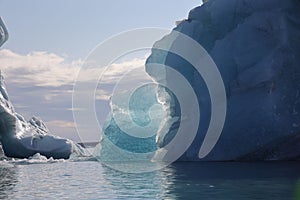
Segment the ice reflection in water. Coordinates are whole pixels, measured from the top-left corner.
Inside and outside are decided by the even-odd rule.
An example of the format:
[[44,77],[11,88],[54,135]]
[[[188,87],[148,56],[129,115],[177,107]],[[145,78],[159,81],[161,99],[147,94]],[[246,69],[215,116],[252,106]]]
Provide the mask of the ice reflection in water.
[[15,199],[61,199],[65,198],[84,199],[205,199],[222,200],[226,199],[235,200],[270,199],[274,200],[291,199],[295,199],[297,194],[297,183],[300,177],[300,162],[235,163],[210,162],[212,163],[188,162],[175,163],[162,170],[149,173],[135,174],[122,173],[109,168],[96,161],[84,161],[69,161],[34,164],[22,162],[14,162],[0,161],[0,198]]
[[1,163],[0,166],[0,199],[7,198],[7,197],[12,195],[13,194],[15,185],[18,183],[17,174],[17,168],[14,166],[10,164],[6,163]]

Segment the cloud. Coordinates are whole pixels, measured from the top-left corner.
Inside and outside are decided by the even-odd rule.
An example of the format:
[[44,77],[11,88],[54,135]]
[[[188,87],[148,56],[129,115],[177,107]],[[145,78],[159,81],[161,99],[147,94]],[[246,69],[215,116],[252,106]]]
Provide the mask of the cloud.
[[73,87],[80,71],[81,76],[80,81],[89,82],[97,82],[102,88],[97,90],[95,96],[96,100],[103,100],[108,101],[113,90],[108,85],[116,85],[121,81],[122,87],[127,88],[126,83],[130,84],[134,81],[148,79],[144,69],[144,64],[147,56],[140,58],[133,58],[129,60],[122,60],[118,62],[115,62],[108,66],[98,66],[96,62],[93,66],[85,67],[88,63],[81,60],[80,59],[71,61],[65,56],[61,56],[53,53],[36,51],[26,54],[22,54],[16,53],[8,49],[0,50],[0,57],[1,69],[8,83],[20,88],[31,88],[35,91],[35,87],[44,88],[44,91],[39,91],[44,101],[48,102],[55,101],[63,95],[71,98],[73,90],[71,89],[61,89],[65,86]]
[[[66,57],[47,52],[32,52],[25,55],[19,54],[7,49],[4,49],[0,51],[0,57],[1,69],[5,76],[11,83],[30,84],[33,86],[38,86],[43,87],[48,86],[57,87],[65,85],[73,85],[80,71],[81,75],[81,81],[91,82],[98,81],[101,76],[100,83],[103,84],[107,84],[114,83],[120,79],[129,72],[137,68],[143,69],[137,74],[127,75],[127,79],[130,77],[135,79],[138,78],[143,79],[145,78],[144,65],[146,58],[136,58],[118,63],[114,63],[109,66],[100,66],[96,63],[91,67],[81,67],[88,65],[78,58],[78,60],[70,61]],[[46,99],[49,99],[49,95]]]
[[55,120],[51,120],[53,121],[47,121],[46,124],[50,126],[54,126],[62,128],[73,128],[75,127],[75,123],[71,121]]
[[145,65],[146,57],[141,58],[134,58],[130,60],[124,61],[117,63],[113,63],[108,66],[100,66],[97,61],[92,61],[90,60],[86,61],[80,71],[80,76],[78,76],[78,81],[88,83],[93,83],[97,82],[100,84],[116,84],[120,80],[125,77],[127,81],[143,79],[142,80],[150,79],[148,75],[145,71]]
[[49,92],[46,92],[43,96],[45,102],[51,102],[56,101],[63,100],[63,98],[70,98],[72,94],[73,90],[64,88],[62,87],[56,87],[55,89],[51,88],[49,88]]
[[53,120],[51,121],[47,121],[45,122],[47,127],[50,131],[50,133],[54,134],[59,136],[68,138],[74,141],[82,141],[77,133],[74,122],[70,121],[62,120]]
[[108,91],[100,89],[98,89],[96,90],[95,99],[98,100],[102,100],[109,101],[111,96],[110,97],[110,93]]
[[5,77],[9,84],[13,84],[20,87],[36,87],[45,88],[45,90],[40,92],[45,102],[57,101],[63,95],[68,97],[72,96],[72,89],[62,89],[63,86],[73,86],[76,81],[79,71],[81,75],[78,81],[91,82],[98,82],[102,89],[97,89],[95,96],[96,100],[102,100],[109,101],[113,88],[107,85],[117,85],[123,89],[130,88],[133,82],[149,79],[149,76],[145,73],[144,66],[146,56],[139,58],[132,58],[128,60],[119,60],[119,62],[115,62],[108,66],[101,66],[97,65],[97,62],[91,65],[87,62],[80,60],[69,61],[67,57],[47,52],[32,52],[24,55],[16,53],[7,49],[0,50],[0,57],[1,69]]
[[7,80],[8,78],[10,82],[23,84],[28,83],[32,84],[32,86],[51,86],[55,87],[65,85],[73,84],[73,83],[82,63],[82,60],[71,61],[67,61],[67,58],[52,53],[42,52],[34,52],[24,55],[13,52],[7,49],[0,50],[0,57],[1,69],[4,73]]

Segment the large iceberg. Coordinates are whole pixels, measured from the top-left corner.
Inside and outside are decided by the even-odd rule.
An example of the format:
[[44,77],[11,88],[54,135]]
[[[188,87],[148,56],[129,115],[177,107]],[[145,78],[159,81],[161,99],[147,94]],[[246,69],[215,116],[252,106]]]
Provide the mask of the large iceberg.
[[[56,159],[65,159],[69,158],[72,153],[76,153],[80,154],[83,153],[82,148],[70,140],[51,135],[45,125],[40,119],[33,117],[27,122],[21,115],[16,112],[9,98],[1,71],[0,72],[0,139],[3,150],[6,156],[16,158],[27,158],[34,155],[38,153],[48,158],[52,157]],[[3,22],[0,17],[0,46],[7,40],[8,34]]]
[[[167,84],[176,81],[171,74],[161,72],[165,70],[164,66],[169,66],[177,71],[187,79],[195,91],[201,111],[201,117],[197,134],[190,147],[183,154],[179,160],[227,161],[232,160],[292,160],[300,158],[300,35],[300,2],[296,0],[266,0],[262,1],[254,0],[209,0],[201,6],[191,10],[187,19],[180,22],[172,32],[154,45],[151,56],[147,60],[146,70],[157,81],[163,81]],[[203,78],[187,60],[171,52],[166,51],[166,46],[177,46],[181,41],[173,36],[177,32],[184,34],[201,44],[216,64],[221,75],[225,87],[227,104],[226,118],[223,129],[217,143],[207,156],[203,157],[198,156],[200,149],[207,132],[212,113],[211,109],[212,105],[208,89]],[[173,124],[168,132],[158,132],[157,143],[159,148],[164,148],[174,137],[179,120]],[[180,104],[174,100],[170,107],[172,111],[170,117],[180,119],[181,113]],[[186,51],[191,51],[191,47],[187,45],[180,46]],[[197,59],[201,63],[201,54]],[[187,136],[192,133],[186,132]]]
[[[177,27],[170,33],[154,44],[152,51],[146,63],[146,71],[160,86],[153,91],[148,88],[142,93],[138,93],[136,99],[141,98],[140,102],[133,101],[132,108],[118,106],[112,100],[111,105],[112,111],[104,126],[103,137],[98,148],[99,157],[104,160],[134,160],[147,159],[161,161],[174,161],[177,155],[179,161],[237,161],[278,160],[299,160],[300,156],[300,23],[300,2],[296,0],[267,0],[263,1],[253,0],[208,0],[202,5],[190,11],[188,18],[177,23]],[[134,124],[142,126],[145,121],[145,116],[150,116],[155,121],[157,117],[163,117],[148,131],[157,137],[139,138],[132,137],[129,132],[136,131]],[[216,76],[204,77],[194,65],[195,63],[201,66],[210,63],[207,74],[215,70],[218,72]],[[149,111],[154,104],[160,104],[161,108],[155,111],[157,116],[149,115]],[[180,77],[184,79],[192,89],[193,93],[187,91],[188,87],[183,86]],[[218,127],[211,127],[211,122],[217,119],[221,119]],[[221,90],[214,90],[218,82],[221,76],[222,83]],[[116,97],[122,102],[130,102],[121,96]],[[124,119],[127,115],[133,119],[129,122]],[[141,114],[132,116],[132,111]],[[136,96],[127,92],[128,97]],[[182,126],[187,127],[182,134]],[[120,118],[116,124],[115,117]],[[139,133],[144,134],[141,128]],[[203,154],[203,145],[206,150]],[[127,126],[127,130],[121,129]]]

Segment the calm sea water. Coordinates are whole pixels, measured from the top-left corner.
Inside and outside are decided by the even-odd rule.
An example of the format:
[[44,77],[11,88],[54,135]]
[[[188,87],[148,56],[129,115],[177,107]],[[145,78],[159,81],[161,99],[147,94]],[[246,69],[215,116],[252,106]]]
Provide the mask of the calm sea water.
[[244,200],[263,199],[282,200],[297,199],[297,186],[300,176],[300,162],[295,162],[245,163],[201,163],[189,162],[175,163],[162,170],[149,173],[139,174],[130,174],[118,172],[107,167],[96,161],[45,161],[41,162],[26,160],[19,161],[0,161],[0,198],[13,199],[128,199],[183,199]]

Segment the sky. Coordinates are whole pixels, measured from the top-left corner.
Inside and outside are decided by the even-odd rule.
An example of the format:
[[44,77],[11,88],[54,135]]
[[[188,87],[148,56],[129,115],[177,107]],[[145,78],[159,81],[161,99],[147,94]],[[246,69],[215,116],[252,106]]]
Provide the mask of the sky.
[[[76,132],[72,111],[72,96],[74,81],[85,59],[97,45],[114,35],[132,29],[148,27],[157,27],[170,30],[175,27],[175,22],[187,18],[189,10],[202,4],[202,0],[165,0],[161,1],[155,0],[150,1],[132,0],[88,0],[84,1],[74,0],[46,0],[42,1],[36,0],[19,1],[15,0],[0,0],[0,15],[4,20],[9,32],[9,40],[0,49],[0,68],[5,78],[9,95],[17,112],[21,114],[28,120],[33,116],[41,118],[53,134],[79,141],[80,139]],[[143,62],[145,57],[137,56],[115,66],[129,67]],[[97,99],[104,104],[107,104],[109,97],[104,91],[97,93]],[[114,77],[121,72],[113,70],[109,74]]]

